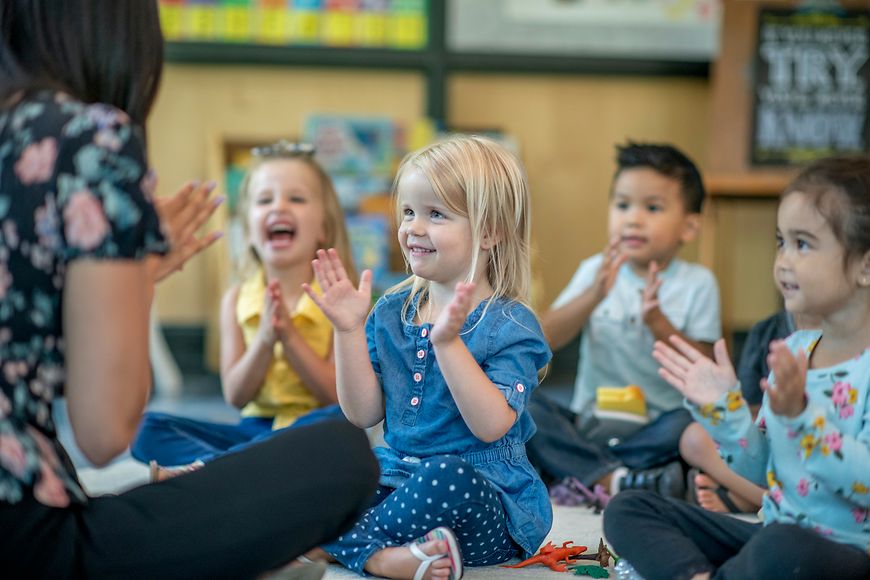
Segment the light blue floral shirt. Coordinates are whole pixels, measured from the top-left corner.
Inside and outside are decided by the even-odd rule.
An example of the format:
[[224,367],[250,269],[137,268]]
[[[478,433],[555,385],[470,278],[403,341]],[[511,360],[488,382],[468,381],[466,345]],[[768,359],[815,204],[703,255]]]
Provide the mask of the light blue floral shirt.
[[52,404],[63,392],[65,373],[62,301],[67,263],[80,258],[117,259],[140,259],[150,252],[165,252],[167,248],[150,198],[155,180],[147,170],[142,136],[125,113],[103,104],[86,105],[60,93],[43,91],[27,96],[0,113],[0,502],[17,503],[27,494],[49,507],[62,507],[87,501],[68,457],[58,441],[52,418]]
[[[806,382],[807,408],[794,419],[772,413],[766,393],[757,420],[753,422],[738,385],[716,403],[699,407],[687,403],[695,418],[706,427],[720,448],[720,453],[731,468],[748,479],[768,488],[762,507],[765,523],[794,523],[810,528],[835,541],[870,550],[870,401],[870,347],[855,358],[827,368],[809,369]],[[821,337],[819,330],[796,331],[785,341],[793,352],[804,351],[809,356]]]
[[370,359],[383,389],[385,400],[384,438],[389,447],[374,450],[381,466],[381,484],[396,487],[413,474],[419,459],[445,454],[456,455],[471,463],[497,490],[506,513],[509,533],[528,555],[535,552],[552,526],[552,510],[546,488],[526,457],[525,444],[537,429],[526,407],[530,396],[538,384],[538,373],[549,361],[551,354],[534,314],[521,304],[504,300],[481,303],[467,318],[460,335],[472,355],[491,381],[498,387],[517,416],[516,422],[502,438],[492,443],[483,442],[472,433],[463,419],[441,372],[430,339],[432,324],[413,324],[417,308],[412,304],[402,319],[402,305],[410,291],[386,295],[377,303],[367,322],[366,329]]

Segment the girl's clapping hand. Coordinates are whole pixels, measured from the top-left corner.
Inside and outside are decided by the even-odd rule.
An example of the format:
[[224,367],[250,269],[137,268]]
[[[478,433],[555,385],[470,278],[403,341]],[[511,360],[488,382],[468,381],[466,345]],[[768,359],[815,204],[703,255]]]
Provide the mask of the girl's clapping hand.
[[281,305],[280,298],[280,289],[278,286],[278,282],[273,280],[268,283],[265,292],[262,311],[260,315],[260,321],[258,329],[258,334],[261,338],[264,344],[271,346],[275,344],[279,337],[275,322],[278,317],[278,310]]
[[450,341],[457,337],[469,313],[472,295],[475,287],[474,283],[460,283],[456,285],[453,299],[440,313],[433,326],[431,340],[433,344],[442,344]]
[[659,375],[692,402],[701,405],[715,402],[726,392],[737,384],[737,379],[723,339],[719,339],[714,346],[715,361],[707,357],[680,337],[672,335],[669,339],[673,347],[661,341],[656,341],[652,355],[660,363]]
[[267,287],[267,299],[270,304],[270,326],[276,340],[285,340],[288,332],[294,324],[284,301],[280,285],[277,280],[272,280]]
[[771,342],[767,359],[768,365],[774,376],[774,385],[765,378],[761,381],[761,388],[767,393],[769,406],[775,414],[791,418],[795,417],[804,411],[806,407],[806,393],[805,389],[808,364],[808,359],[802,350],[795,356],[781,339]]
[[303,289],[321,309],[330,320],[337,332],[348,332],[359,328],[364,324],[371,306],[371,282],[372,274],[369,269],[362,272],[358,289],[353,286],[335,249],[331,248],[327,251],[322,249],[317,251],[317,258],[311,262],[315,275],[323,295],[318,295],[309,284],[303,284]]

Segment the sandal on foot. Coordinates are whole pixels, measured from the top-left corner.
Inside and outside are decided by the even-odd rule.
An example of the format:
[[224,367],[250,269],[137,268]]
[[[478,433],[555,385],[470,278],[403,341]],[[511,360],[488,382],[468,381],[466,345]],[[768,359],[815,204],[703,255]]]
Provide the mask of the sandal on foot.
[[696,476],[704,474],[698,468],[693,468],[689,470],[687,477],[687,493],[689,502],[700,507],[697,497],[697,492],[701,489],[713,491],[722,503],[726,510],[726,513],[739,514],[743,512],[732,499],[729,489],[719,484],[715,487],[698,487],[695,481]]
[[[451,574],[448,580],[458,580],[462,578],[464,573],[461,553],[458,542],[453,531],[445,526],[441,526],[432,530],[408,545],[411,552],[421,562],[414,576],[414,580],[421,580],[432,563],[442,558],[447,558],[451,566]],[[425,554],[417,545],[439,539],[447,543],[447,552],[430,555]]]
[[686,486],[687,490],[686,495],[686,501],[692,504],[700,507],[697,497],[697,488],[695,480],[697,476],[701,474],[700,470],[693,467],[688,470],[686,481]]
[[721,485],[713,490],[723,504],[727,511],[727,513],[738,514],[744,512],[736,504],[731,497],[729,489],[721,486]]
[[198,460],[186,465],[174,467],[164,467],[159,465],[154,459],[149,462],[149,483],[157,483],[181,475],[193,472],[199,469],[205,465],[202,461]]

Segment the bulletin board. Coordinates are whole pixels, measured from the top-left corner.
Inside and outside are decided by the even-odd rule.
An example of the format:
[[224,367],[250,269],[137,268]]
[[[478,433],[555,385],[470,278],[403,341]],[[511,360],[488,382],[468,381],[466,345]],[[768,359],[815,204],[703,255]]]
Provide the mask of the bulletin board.
[[710,62],[717,53],[722,0],[447,0],[448,4],[447,48],[455,52],[481,52],[523,54],[550,54],[621,59],[664,60]]

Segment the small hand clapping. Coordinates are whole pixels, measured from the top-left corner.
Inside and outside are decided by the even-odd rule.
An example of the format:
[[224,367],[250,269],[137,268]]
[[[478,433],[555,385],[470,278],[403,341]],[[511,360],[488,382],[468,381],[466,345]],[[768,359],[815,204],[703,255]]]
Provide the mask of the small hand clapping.
[[612,237],[602,254],[602,262],[597,272],[593,284],[597,296],[599,300],[603,300],[612,288],[622,265],[628,258],[619,251],[620,239],[618,235]]
[[311,262],[315,275],[323,293],[319,295],[307,284],[303,284],[303,289],[321,309],[332,323],[335,330],[339,332],[350,332],[363,326],[371,306],[371,270],[363,270],[358,288],[354,288],[336,250],[332,248],[328,250],[318,250],[316,259]]
[[267,303],[269,307],[270,321],[270,325],[273,335],[273,340],[284,341],[287,337],[287,333],[293,325],[293,322],[284,300],[280,285],[275,279],[268,284],[267,291]]
[[277,281],[273,280],[267,284],[258,332],[264,343],[271,346],[279,340],[280,330],[281,311],[284,310],[280,287]]
[[474,283],[460,283],[456,285],[453,299],[440,313],[432,328],[431,338],[432,344],[444,344],[457,337],[470,311],[472,295],[475,287]]
[[680,337],[672,335],[669,339],[673,347],[661,341],[656,341],[652,355],[660,364],[659,375],[692,402],[698,405],[713,403],[737,384],[737,378],[726,349],[724,339],[718,340],[714,346],[715,361],[707,357]]
[[649,315],[659,308],[658,292],[661,286],[663,281],[658,277],[659,271],[658,263],[655,261],[651,261],[648,268],[648,272],[646,281],[646,285],[642,292],[641,315],[644,322],[648,321]]
[[766,378],[761,380],[761,387],[767,393],[770,409],[776,414],[791,418],[795,417],[804,411],[806,407],[806,380],[808,365],[807,355],[800,350],[796,357],[782,340],[776,340],[771,343],[767,359],[768,365],[774,376],[775,384],[771,385]]

